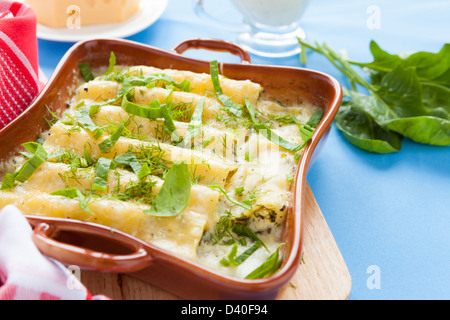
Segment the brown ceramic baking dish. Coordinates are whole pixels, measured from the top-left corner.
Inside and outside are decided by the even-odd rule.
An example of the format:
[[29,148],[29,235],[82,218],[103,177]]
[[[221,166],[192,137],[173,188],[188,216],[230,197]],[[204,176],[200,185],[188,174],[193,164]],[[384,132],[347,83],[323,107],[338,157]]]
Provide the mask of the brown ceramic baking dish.
[[126,273],[171,292],[182,298],[193,299],[275,299],[278,291],[295,273],[301,257],[305,190],[307,172],[326,139],[342,98],[341,86],[335,79],[323,73],[301,68],[255,65],[251,65],[248,53],[234,44],[220,40],[206,39],[187,40],[172,50],[168,51],[125,40],[97,39],[76,43],[64,56],[44,89],[27,110],[0,132],[0,160],[4,160],[19,150],[22,143],[36,139],[37,134],[47,129],[44,118],[49,116],[47,106],[62,113],[74,89],[81,81],[78,70],[79,63],[88,62],[92,68],[108,65],[110,51],[115,53],[118,64],[131,65],[149,65],[161,68],[167,68],[209,73],[209,62],[186,57],[181,54],[188,49],[206,49],[214,51],[224,51],[240,56],[241,63],[224,63],[219,66],[222,74],[232,79],[249,79],[262,85],[267,95],[288,104],[292,101],[296,102],[299,97],[324,109],[324,116],[300,160],[293,186],[292,199],[284,227],[283,240],[286,244],[282,254],[283,262],[279,271],[270,277],[256,280],[245,280],[219,274],[198,264],[183,259],[125,233],[100,225],[73,220],[27,216],[28,220],[34,229],[33,239],[38,248],[46,255],[67,265],[76,265],[83,269],[103,272]]

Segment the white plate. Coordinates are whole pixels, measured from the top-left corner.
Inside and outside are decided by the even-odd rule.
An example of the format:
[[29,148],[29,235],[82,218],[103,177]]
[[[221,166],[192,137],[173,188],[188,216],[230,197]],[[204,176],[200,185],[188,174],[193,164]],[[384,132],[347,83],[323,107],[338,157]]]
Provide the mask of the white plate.
[[165,10],[168,4],[168,0],[141,0],[140,5],[140,10],[126,21],[120,23],[86,26],[82,26],[78,29],[60,28],[53,28],[37,24],[37,37],[40,39],[65,42],[74,42],[86,40],[94,38],[124,38],[135,34],[145,29],[158,20]]

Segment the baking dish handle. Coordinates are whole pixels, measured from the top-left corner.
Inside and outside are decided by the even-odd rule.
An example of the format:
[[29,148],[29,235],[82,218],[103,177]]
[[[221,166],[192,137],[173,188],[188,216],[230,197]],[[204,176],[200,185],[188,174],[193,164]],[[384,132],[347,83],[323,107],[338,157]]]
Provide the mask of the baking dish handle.
[[184,41],[179,44],[171,50],[179,54],[181,54],[189,49],[203,49],[215,51],[228,52],[232,54],[240,57],[242,64],[251,64],[251,59],[249,53],[245,50],[236,44],[227,41],[216,39],[189,39]]
[[[45,255],[66,265],[75,265],[81,269],[104,272],[125,273],[133,273],[147,268],[153,261],[153,259],[146,249],[137,242],[131,240],[128,236],[117,231],[91,225],[78,226],[77,223],[70,222],[68,223],[56,220],[55,221],[35,222],[32,238],[37,248]],[[83,247],[82,243],[90,243],[95,245],[97,241],[101,241],[103,246],[108,242],[110,247],[119,250],[113,253],[114,249],[109,253]],[[56,239],[58,236],[62,239],[60,234],[71,234],[71,238],[77,239],[77,244],[71,244],[62,240]]]

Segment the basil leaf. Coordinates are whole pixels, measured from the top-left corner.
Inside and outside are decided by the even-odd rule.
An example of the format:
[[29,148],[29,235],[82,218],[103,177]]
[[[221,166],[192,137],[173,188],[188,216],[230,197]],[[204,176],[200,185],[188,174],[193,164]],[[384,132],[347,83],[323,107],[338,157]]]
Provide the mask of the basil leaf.
[[158,100],[155,100],[152,107],[147,106],[143,106],[130,102],[125,95],[122,100],[122,107],[127,113],[152,120],[164,119],[163,129],[171,136],[173,141],[178,142],[181,140],[179,135],[174,124],[173,120],[170,115],[166,105],[160,105]]
[[243,202],[241,203],[229,197],[226,191],[219,185],[212,185],[207,187],[218,190],[219,191],[223,194],[224,194],[227,199],[234,204],[239,206],[247,210],[251,210],[252,208],[252,207],[251,203],[247,202]]
[[267,277],[271,275],[277,271],[280,265],[279,256],[279,248],[285,244],[280,244],[276,249],[269,257],[269,258],[258,267],[246,276],[245,279],[258,279]]
[[94,77],[91,71],[88,63],[80,63],[79,65],[79,69],[82,75],[82,76],[86,82],[90,82],[88,81],[94,80]]
[[101,157],[102,158],[99,158],[96,165],[95,172],[94,183],[92,187],[95,190],[106,191],[107,187],[107,183],[109,170],[111,168],[112,160]]
[[85,211],[93,215],[94,215],[92,211],[88,208],[87,202],[85,197],[81,191],[77,188],[75,187],[73,188],[65,189],[56,191],[51,193],[51,195],[63,196],[71,199],[78,198],[79,200],[80,207]]
[[186,163],[184,162],[175,162],[167,174],[165,180],[161,189],[153,201],[150,209],[143,212],[148,215],[162,217],[172,217],[181,213],[186,207],[189,201],[191,192],[191,176]]
[[125,124],[123,124],[108,138],[107,138],[104,140],[98,145],[102,153],[107,153],[117,142],[121,136],[125,128]]
[[221,87],[219,76],[219,70],[217,61],[210,61],[210,70],[211,78],[213,85],[214,91],[218,99],[223,105],[226,109],[228,111],[236,116],[236,117],[241,118],[243,115],[243,107],[233,102],[231,98],[224,94]]
[[196,107],[192,116],[182,143],[184,147],[190,146],[191,144],[192,139],[196,137],[200,133],[202,124],[202,118],[205,100],[205,96],[199,100],[199,101]]

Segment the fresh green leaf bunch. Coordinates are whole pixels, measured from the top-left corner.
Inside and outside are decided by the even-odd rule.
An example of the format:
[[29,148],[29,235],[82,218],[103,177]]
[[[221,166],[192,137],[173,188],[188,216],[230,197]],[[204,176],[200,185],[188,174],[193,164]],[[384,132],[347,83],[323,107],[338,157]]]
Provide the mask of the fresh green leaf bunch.
[[[349,79],[352,89],[344,89],[344,99],[335,119],[336,126],[351,143],[364,150],[377,153],[388,153],[400,151],[404,136],[418,143],[440,146],[450,145],[450,43],[445,44],[439,52],[435,53],[421,51],[406,55],[399,55],[391,54],[381,49],[375,41],[371,41],[370,48],[374,60],[369,63],[364,63],[352,61],[338,54],[326,44],[311,44],[299,39],[301,46],[310,49],[323,55],[340,71]],[[352,66],[358,66],[369,75],[370,81],[366,81]],[[361,92],[357,89],[362,88],[365,92]]]

